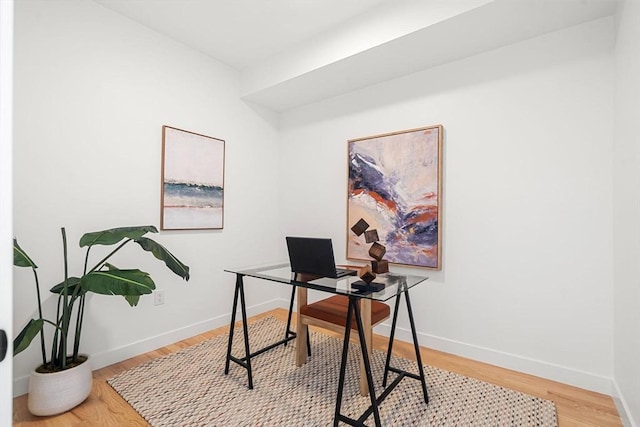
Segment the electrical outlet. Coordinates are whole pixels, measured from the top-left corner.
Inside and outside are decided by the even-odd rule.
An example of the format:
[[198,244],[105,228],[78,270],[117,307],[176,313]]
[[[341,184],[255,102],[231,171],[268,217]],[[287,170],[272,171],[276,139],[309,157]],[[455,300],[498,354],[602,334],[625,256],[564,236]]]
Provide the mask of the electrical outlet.
[[154,305],[163,305],[165,302],[165,290],[158,290],[154,291]]

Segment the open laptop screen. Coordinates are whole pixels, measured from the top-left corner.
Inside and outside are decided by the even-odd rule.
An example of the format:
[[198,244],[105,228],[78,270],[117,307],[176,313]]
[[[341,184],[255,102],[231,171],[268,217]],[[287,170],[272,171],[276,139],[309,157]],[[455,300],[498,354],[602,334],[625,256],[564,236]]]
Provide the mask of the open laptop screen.
[[331,239],[327,238],[293,237],[286,237],[292,273],[305,273],[325,277],[335,278],[339,276],[336,269],[334,254]]

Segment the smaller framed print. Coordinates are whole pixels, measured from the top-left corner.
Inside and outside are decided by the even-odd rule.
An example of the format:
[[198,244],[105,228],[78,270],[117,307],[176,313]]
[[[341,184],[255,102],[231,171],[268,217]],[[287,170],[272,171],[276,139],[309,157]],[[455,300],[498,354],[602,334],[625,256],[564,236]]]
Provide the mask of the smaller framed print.
[[161,213],[161,230],[218,229],[223,229],[225,141],[168,126],[163,126]]

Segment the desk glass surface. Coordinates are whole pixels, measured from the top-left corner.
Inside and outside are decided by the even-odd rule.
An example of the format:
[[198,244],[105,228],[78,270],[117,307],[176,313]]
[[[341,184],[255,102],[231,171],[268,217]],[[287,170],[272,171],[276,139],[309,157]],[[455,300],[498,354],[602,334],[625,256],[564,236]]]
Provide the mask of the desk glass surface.
[[351,287],[351,284],[361,280],[358,276],[348,276],[336,279],[332,278],[320,278],[305,282],[294,280],[290,267],[288,263],[274,265],[255,268],[241,269],[225,269],[224,271],[248,277],[252,277],[285,284],[293,286],[298,286],[330,293],[355,296],[359,298],[366,298],[381,301],[386,301],[428,279],[426,276],[420,276],[397,274],[391,272],[377,275],[373,282],[383,284],[385,288],[378,292],[362,291]]

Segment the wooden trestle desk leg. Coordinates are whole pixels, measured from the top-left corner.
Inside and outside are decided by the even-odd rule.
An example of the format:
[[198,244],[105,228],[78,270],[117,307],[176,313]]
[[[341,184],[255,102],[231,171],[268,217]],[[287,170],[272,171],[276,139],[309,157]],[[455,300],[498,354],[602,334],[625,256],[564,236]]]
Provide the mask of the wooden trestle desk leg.
[[308,337],[308,325],[304,324],[301,319],[301,307],[307,304],[307,288],[298,285],[297,290],[297,301],[296,324],[296,366],[300,367],[306,363],[307,359],[307,349],[309,348]]

